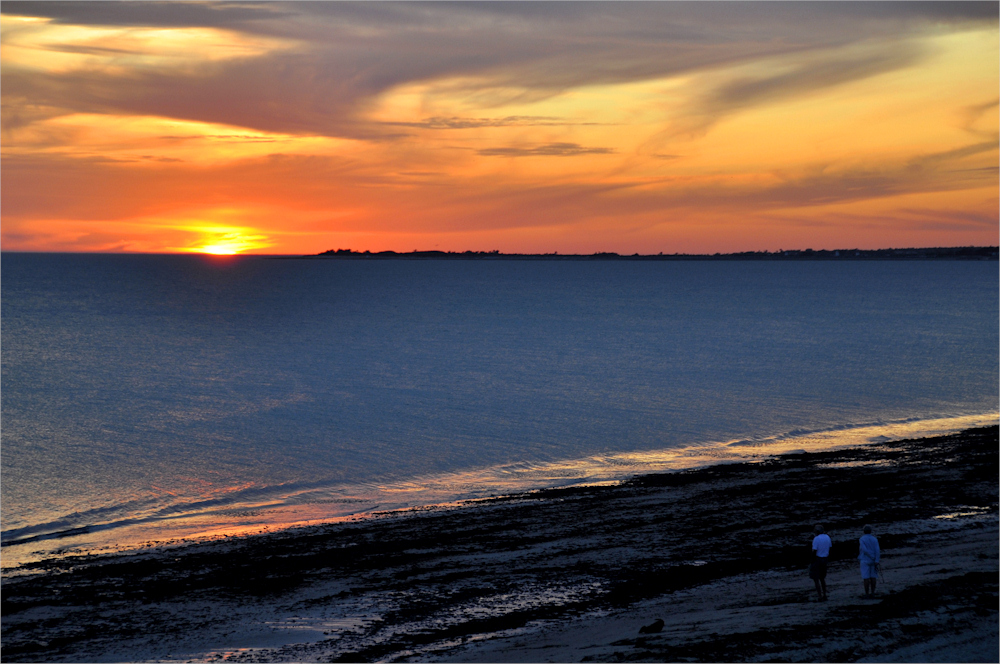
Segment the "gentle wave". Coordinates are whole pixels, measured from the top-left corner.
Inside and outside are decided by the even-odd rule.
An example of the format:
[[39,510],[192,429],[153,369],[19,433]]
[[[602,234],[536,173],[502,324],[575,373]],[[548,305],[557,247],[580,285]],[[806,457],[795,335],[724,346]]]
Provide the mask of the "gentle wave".
[[[753,461],[790,452],[815,451],[903,439],[946,434],[974,427],[996,425],[1000,416],[998,412],[841,425],[820,429],[797,429],[774,436],[710,443],[655,451],[593,455],[583,458],[536,464],[521,462],[458,472],[438,474],[394,482],[351,485],[291,484],[243,489],[212,500],[183,501],[141,514],[103,520],[101,516],[121,515],[136,506],[132,503],[72,514],[60,519],[2,532],[5,571],[24,562],[57,555],[129,549],[149,545],[240,535],[369,516],[375,513],[449,504],[551,488],[616,482],[638,474],[672,471],[721,463]],[[42,545],[28,552],[27,544]]]

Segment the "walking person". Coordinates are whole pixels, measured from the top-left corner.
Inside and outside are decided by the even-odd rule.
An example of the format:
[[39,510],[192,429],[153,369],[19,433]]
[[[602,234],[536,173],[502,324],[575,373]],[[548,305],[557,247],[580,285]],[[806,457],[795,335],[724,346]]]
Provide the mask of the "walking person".
[[827,564],[832,544],[830,537],[826,534],[823,526],[818,524],[814,528],[815,536],[812,542],[812,561],[810,567],[810,577],[814,582],[820,601],[825,601],[827,597],[826,577],[827,573]]
[[865,525],[863,529],[864,534],[859,540],[859,558],[864,587],[865,597],[875,597],[880,560],[880,547],[877,539],[872,533],[871,525]]

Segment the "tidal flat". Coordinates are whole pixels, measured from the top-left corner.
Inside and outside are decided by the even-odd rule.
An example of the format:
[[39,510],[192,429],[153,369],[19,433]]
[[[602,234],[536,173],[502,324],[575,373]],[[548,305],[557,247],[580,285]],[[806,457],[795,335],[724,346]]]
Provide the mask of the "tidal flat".
[[[754,463],[735,463],[634,478],[614,485],[555,489],[449,506],[384,514],[352,522],[117,555],[67,557],[31,563],[2,580],[2,657],[10,661],[998,661],[998,434],[995,425],[941,437],[882,442],[833,451],[785,454]],[[864,600],[856,558],[862,525],[871,523],[883,549],[883,578],[876,600]],[[818,602],[807,574],[812,526],[823,522],[832,539],[828,602]],[[660,631],[640,634],[640,628],[663,619]]]

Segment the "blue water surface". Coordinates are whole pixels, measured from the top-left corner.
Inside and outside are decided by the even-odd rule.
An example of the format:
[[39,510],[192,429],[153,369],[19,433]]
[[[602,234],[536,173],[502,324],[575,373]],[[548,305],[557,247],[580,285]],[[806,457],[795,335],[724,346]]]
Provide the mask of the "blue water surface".
[[2,513],[5,538],[144,513],[182,513],[198,502],[237,502],[256,490],[335,483],[367,486],[499,464],[536,463],[610,452],[650,450],[862,423],[996,411],[998,392],[998,263],[973,261],[717,262],[353,260],[286,260],[254,257],[34,254],[6,254],[2,258]]

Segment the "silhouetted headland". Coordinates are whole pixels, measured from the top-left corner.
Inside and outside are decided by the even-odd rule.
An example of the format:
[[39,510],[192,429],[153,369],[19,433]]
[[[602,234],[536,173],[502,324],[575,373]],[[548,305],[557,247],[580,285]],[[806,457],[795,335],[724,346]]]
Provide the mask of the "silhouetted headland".
[[394,259],[504,260],[534,260],[585,261],[601,260],[650,261],[721,260],[760,260],[764,261],[811,260],[998,260],[998,247],[970,247],[898,248],[874,249],[797,250],[759,251],[731,253],[697,254],[666,253],[652,254],[621,254],[613,252],[599,252],[591,254],[566,254],[554,253],[540,254],[502,253],[497,250],[456,252],[435,250],[404,252],[387,251],[375,252],[366,251],[360,252],[349,249],[331,249],[318,254],[290,258],[355,259],[365,260]]

